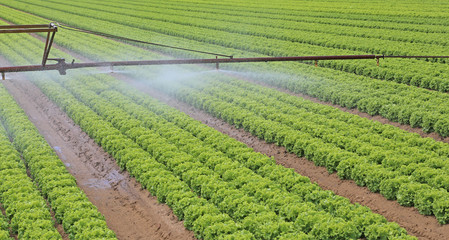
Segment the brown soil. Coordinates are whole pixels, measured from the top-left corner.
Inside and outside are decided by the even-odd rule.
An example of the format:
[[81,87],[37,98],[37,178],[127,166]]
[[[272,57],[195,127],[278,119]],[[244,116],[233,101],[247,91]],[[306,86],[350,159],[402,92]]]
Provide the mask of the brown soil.
[[87,195],[92,203],[97,206],[99,210],[105,217],[108,225],[117,235],[118,239],[194,239],[193,233],[185,229],[183,223],[179,221],[168,206],[158,203],[156,198],[150,195],[147,190],[142,190],[140,184],[125,171],[121,171],[113,159],[85,133],[63,112],[53,103],[33,84],[26,80],[14,79],[4,81],[3,84],[14,97],[33,123],[65,164],[70,173],[76,178],[78,185]]
[[372,209],[373,212],[383,215],[390,221],[394,221],[398,223],[412,235],[416,236],[420,239],[433,239],[437,240],[446,239],[449,234],[449,224],[440,226],[434,216],[423,216],[414,208],[401,206],[395,201],[386,200],[381,194],[373,193],[366,188],[357,186],[352,180],[340,180],[336,174],[329,174],[324,167],[315,166],[314,163],[304,158],[287,152],[286,148],[267,143],[242,129],[238,129],[220,119],[213,117],[208,114],[189,105],[172,98],[141,83],[113,74],[117,77],[133,85],[140,90],[158,99],[200,121],[205,124],[246,144],[254,150],[275,158],[277,163],[289,168],[293,168],[297,172],[302,175],[310,178],[312,182],[315,182],[324,189],[332,191],[341,196],[348,198],[354,203],[359,203]]

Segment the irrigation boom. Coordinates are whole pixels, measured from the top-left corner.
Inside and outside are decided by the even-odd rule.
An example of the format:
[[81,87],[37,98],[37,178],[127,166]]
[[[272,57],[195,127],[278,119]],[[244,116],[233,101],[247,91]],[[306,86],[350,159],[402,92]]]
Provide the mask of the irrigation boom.
[[[318,61],[327,60],[343,60],[366,59],[375,59],[379,66],[379,59],[390,58],[449,58],[449,56],[402,56],[380,55],[347,55],[325,56],[305,56],[283,57],[269,57],[247,58],[236,58],[226,55],[194,50],[182,49],[201,53],[216,55],[216,58],[200,59],[185,59],[163,60],[124,61],[97,62],[83,63],[76,63],[73,61],[67,64],[63,58],[48,58],[55,34],[58,30],[58,25],[53,23],[46,25],[12,25],[0,26],[0,33],[29,33],[48,32],[41,65],[14,66],[10,67],[0,67],[0,72],[4,81],[6,72],[19,72],[42,71],[57,70],[61,75],[65,75],[68,69],[99,67],[130,66],[157,65],[201,64],[215,64],[217,69],[219,68],[219,63],[233,63],[256,62],[314,61],[316,67]],[[87,33],[99,35],[103,33],[77,29],[77,31],[82,31]],[[134,40],[122,37],[115,37],[124,40],[130,40],[141,43],[146,43],[142,41]],[[149,44],[180,49],[182,48],[150,43]],[[47,60],[57,61],[57,64],[47,64]],[[114,35],[103,34],[110,37]],[[225,57],[227,58],[218,58],[218,56]]]

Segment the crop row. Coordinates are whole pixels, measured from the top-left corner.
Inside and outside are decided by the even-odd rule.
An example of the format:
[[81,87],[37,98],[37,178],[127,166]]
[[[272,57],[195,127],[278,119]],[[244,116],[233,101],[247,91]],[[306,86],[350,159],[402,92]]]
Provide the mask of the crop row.
[[44,198],[43,198],[33,182],[27,175],[25,166],[22,161],[19,154],[11,143],[3,126],[0,121],[0,202],[5,211],[7,217],[11,223],[8,225],[8,221],[1,216],[0,219],[0,234],[0,239],[9,239],[8,227],[11,228],[12,233],[17,235],[19,239],[62,239],[55,227],[48,207]]
[[22,161],[19,154],[11,143],[0,121],[0,201],[5,211],[7,217],[11,222],[10,226],[13,234],[18,234],[18,239],[62,239],[54,226],[50,212],[45,200],[41,195],[33,182],[27,175],[25,166]]
[[[237,85],[227,86],[216,81],[210,84],[205,84],[207,77],[200,78],[198,85],[188,83],[185,79],[176,83],[178,87],[173,87],[172,83],[168,84],[161,83],[163,89],[171,93],[180,99],[194,106],[202,109],[238,127],[242,127],[269,142],[275,142],[300,156],[304,156],[321,166],[326,166],[331,173],[336,170],[341,178],[353,178],[360,186],[366,186],[373,192],[381,192],[387,199],[397,199],[401,205],[409,206],[414,205],[424,214],[434,214],[441,224],[449,222],[448,201],[449,180],[447,176],[448,169],[446,158],[440,157],[435,153],[430,154],[415,147],[410,147],[402,143],[397,143],[395,149],[390,148],[393,141],[384,139],[375,132],[383,128],[377,126],[373,123],[371,127],[374,131],[367,132],[366,126],[357,128],[356,124],[347,123],[328,117],[308,111],[276,100],[265,95],[263,100],[257,98],[256,94],[250,96],[250,89],[239,89]],[[325,113],[326,107],[316,104],[321,107]],[[220,81],[226,81],[223,77]]]
[[8,240],[12,240],[14,238],[10,238],[9,227],[9,225],[7,219],[2,215],[4,214],[0,214],[0,239]]

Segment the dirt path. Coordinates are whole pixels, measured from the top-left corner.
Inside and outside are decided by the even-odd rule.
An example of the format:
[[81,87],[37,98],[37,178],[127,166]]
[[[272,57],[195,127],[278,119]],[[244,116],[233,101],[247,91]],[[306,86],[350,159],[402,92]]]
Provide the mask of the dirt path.
[[26,80],[14,79],[3,81],[4,85],[13,96],[48,142],[55,150],[70,172],[77,180],[78,185],[87,195],[92,203],[97,206],[99,210],[105,217],[109,227],[116,233],[119,239],[194,239],[193,233],[185,229],[182,222],[178,221],[168,206],[158,203],[156,198],[150,195],[147,190],[142,190],[140,184],[136,182],[134,178],[130,177],[126,171],[122,172],[112,158],[105,152],[91,139],[63,112],[53,103],[33,84]]
[[422,215],[414,208],[401,206],[395,201],[386,200],[381,194],[370,192],[367,188],[358,186],[352,181],[339,179],[336,174],[329,174],[325,168],[315,166],[313,162],[304,158],[300,158],[293,154],[287,152],[285,148],[277,146],[274,144],[269,144],[264,141],[241,129],[237,129],[233,126],[185,103],[176,100],[158,91],[152,89],[136,81],[124,78],[114,74],[117,77],[133,85],[142,91],[183,112],[207,125],[244,143],[256,151],[275,157],[277,163],[289,168],[293,168],[300,174],[308,177],[324,189],[333,191],[339,195],[348,198],[354,203],[359,203],[372,209],[373,212],[378,213],[384,216],[390,221],[394,221],[398,223],[408,231],[412,235],[419,237],[419,239],[428,239],[437,240],[446,239],[449,234],[449,224],[443,226],[438,224],[435,217]]

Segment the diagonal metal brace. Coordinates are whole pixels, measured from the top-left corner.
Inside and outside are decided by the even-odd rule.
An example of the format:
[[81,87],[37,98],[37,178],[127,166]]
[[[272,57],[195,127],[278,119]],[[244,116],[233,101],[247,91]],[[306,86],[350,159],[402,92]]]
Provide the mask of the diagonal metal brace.
[[[54,29],[54,31],[52,32],[49,31],[47,34],[46,43],[44,50],[44,52],[42,62],[42,66],[45,66],[51,49],[55,35],[57,31],[57,27],[54,23],[50,23],[49,27],[50,29]],[[51,33],[51,38],[50,36]]]

